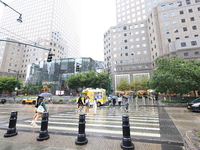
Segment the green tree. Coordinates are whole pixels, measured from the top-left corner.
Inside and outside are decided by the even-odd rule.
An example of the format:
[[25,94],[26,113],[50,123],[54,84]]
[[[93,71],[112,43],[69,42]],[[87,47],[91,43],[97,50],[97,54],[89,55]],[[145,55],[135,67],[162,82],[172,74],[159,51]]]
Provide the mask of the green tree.
[[122,79],[121,79],[119,83],[118,85],[117,83],[117,91],[122,91],[129,90],[130,89],[130,85],[126,80]]
[[15,87],[18,87],[16,88],[21,89],[22,81],[21,83],[20,79],[13,77],[4,76],[0,77],[0,92],[2,93],[4,91],[9,91],[7,92],[12,93],[14,90],[15,92]]
[[157,70],[153,71],[153,74],[151,78],[148,83],[150,87],[154,89],[158,92],[170,94],[177,93],[184,94],[182,93],[187,93],[192,90],[199,90],[199,84],[200,78],[199,80],[200,73],[199,68],[200,70],[200,64],[198,61],[192,60],[187,61],[187,60],[179,58],[176,56],[171,56],[173,57],[165,58],[159,58],[156,60]]
[[67,86],[72,89],[76,89],[85,87],[86,88],[100,88],[107,89],[107,87],[108,81],[107,83],[108,77],[108,73],[97,73],[93,71],[90,71],[84,74],[80,73],[75,74],[70,76],[66,81]]
[[135,91],[142,90],[147,90],[148,88],[148,84],[147,84],[149,79],[148,78],[147,76],[142,76],[142,78],[133,78],[130,84],[130,88],[131,90],[137,92]]

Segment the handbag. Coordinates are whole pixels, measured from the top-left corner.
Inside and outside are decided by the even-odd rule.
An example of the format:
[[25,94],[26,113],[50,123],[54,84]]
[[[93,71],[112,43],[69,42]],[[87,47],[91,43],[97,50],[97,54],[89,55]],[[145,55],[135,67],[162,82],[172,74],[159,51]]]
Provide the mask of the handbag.
[[43,106],[40,105],[37,109],[38,114],[39,113],[43,113],[44,111],[44,110]]

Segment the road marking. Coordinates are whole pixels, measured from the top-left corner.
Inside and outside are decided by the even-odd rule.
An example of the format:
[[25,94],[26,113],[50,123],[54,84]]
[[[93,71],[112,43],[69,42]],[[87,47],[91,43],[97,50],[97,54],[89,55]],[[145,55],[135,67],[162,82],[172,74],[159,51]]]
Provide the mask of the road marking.
[[[86,128],[85,130],[87,135],[87,132],[95,132],[99,133],[114,134],[122,134],[122,131],[105,130],[99,129],[94,129]],[[131,136],[135,136],[133,135],[139,136],[143,136],[156,137],[160,137],[160,134],[158,133],[150,133],[134,132],[130,132]],[[48,130],[51,129],[62,130],[77,131],[78,134],[78,128],[61,127],[49,126],[48,126]],[[31,125],[17,124],[17,126],[23,127],[36,128],[40,128],[40,126],[34,127],[29,126]]]

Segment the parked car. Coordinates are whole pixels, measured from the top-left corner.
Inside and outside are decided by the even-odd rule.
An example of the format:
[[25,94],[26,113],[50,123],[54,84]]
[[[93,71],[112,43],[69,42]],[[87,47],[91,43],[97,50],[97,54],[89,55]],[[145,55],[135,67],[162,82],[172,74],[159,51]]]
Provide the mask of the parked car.
[[195,111],[199,112],[200,110],[200,102],[198,103],[196,103],[192,105],[190,109],[193,111]]
[[29,97],[31,98],[24,99],[22,100],[22,104],[35,104],[36,103],[36,99],[38,98],[34,97]]
[[1,103],[3,104],[6,103],[6,99],[1,99],[0,102]]
[[196,98],[196,99],[192,101],[187,103],[187,108],[190,109],[191,109],[191,106],[196,103],[200,103],[200,97],[198,98]]

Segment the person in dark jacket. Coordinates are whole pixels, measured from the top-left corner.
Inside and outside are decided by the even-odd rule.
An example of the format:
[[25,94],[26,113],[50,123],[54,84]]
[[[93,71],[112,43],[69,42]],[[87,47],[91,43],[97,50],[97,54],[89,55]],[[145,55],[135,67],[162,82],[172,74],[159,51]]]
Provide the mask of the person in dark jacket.
[[77,104],[77,110],[78,108],[77,113],[79,109],[80,112],[81,111],[83,107],[82,97],[79,97]]

